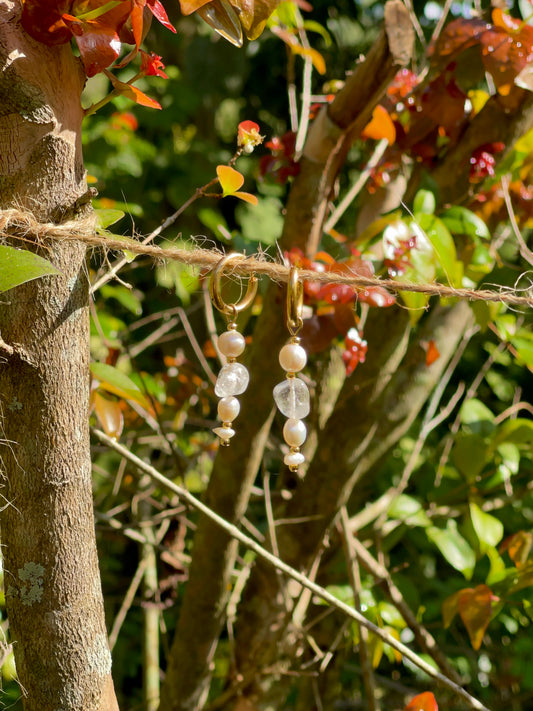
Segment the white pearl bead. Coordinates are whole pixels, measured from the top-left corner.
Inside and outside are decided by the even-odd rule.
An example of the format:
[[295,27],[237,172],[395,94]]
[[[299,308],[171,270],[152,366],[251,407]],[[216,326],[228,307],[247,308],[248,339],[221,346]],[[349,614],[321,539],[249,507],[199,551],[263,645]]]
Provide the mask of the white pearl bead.
[[304,455],[298,452],[292,452],[285,455],[284,460],[284,464],[289,467],[297,467],[305,461]]
[[279,361],[282,368],[288,372],[299,372],[304,368],[307,362],[307,355],[305,349],[299,345],[294,343],[290,343],[282,347],[279,354]]
[[286,443],[292,447],[299,447],[305,442],[307,431],[305,424],[301,420],[290,418],[286,422],[283,428],[283,435]]
[[232,422],[238,415],[240,411],[240,404],[238,399],[232,396],[228,396],[221,399],[218,404],[218,417],[224,422]]
[[229,330],[221,334],[218,339],[218,346],[221,353],[227,357],[235,358],[242,354],[245,348],[245,339],[243,335],[234,330]]

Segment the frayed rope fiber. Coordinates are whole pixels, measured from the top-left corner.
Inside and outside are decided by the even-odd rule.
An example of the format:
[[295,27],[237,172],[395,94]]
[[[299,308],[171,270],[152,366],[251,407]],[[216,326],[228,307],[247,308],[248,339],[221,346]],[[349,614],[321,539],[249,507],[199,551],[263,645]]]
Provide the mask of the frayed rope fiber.
[[[96,218],[94,214],[79,219],[57,224],[39,222],[31,213],[13,208],[0,211],[0,239],[8,237],[34,241],[42,245],[48,240],[78,240],[89,246],[147,256],[157,260],[169,260],[210,270],[214,268],[224,255],[216,249],[196,248],[189,249],[177,248],[164,248],[140,242],[136,239],[125,237],[118,238],[96,233]],[[298,271],[301,279],[324,283],[349,285],[357,289],[372,287],[382,287],[394,293],[404,291],[448,298],[458,298],[474,301],[498,302],[515,306],[533,307],[533,285],[521,290],[501,287],[499,291],[486,289],[479,290],[453,287],[438,283],[419,284],[359,275],[355,272],[343,274],[330,271],[318,272],[302,269]],[[250,257],[244,260],[236,260],[230,269],[233,274],[245,276],[250,274],[265,275],[278,282],[287,282],[290,268],[282,264],[255,257]]]

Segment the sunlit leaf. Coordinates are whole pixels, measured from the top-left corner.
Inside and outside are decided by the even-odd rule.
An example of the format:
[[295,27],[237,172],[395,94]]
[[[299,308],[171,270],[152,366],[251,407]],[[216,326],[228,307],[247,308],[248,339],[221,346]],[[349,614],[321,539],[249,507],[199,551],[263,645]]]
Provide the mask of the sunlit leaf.
[[378,104],[373,111],[371,120],[365,127],[361,133],[361,138],[368,138],[376,140],[386,139],[391,146],[396,139],[396,130],[393,122],[387,110],[382,106]]
[[134,382],[129,377],[113,366],[103,363],[94,362],[89,366],[93,375],[100,383],[100,387],[105,390],[118,396],[128,400],[132,400],[138,403],[146,409],[150,409],[150,403]]
[[232,167],[223,165],[220,165],[216,167],[216,172],[223,191],[223,195],[225,196],[234,194],[244,183],[244,176]]
[[119,56],[121,49],[121,42],[115,27],[94,20],[82,21],[71,15],[66,14],[61,17],[72,33],[78,46],[87,76],[91,77],[109,67]]
[[118,402],[103,395],[96,390],[92,393],[91,398],[94,405],[95,413],[105,433],[112,438],[118,439],[122,432],[124,424],[124,420],[122,411]]
[[245,192],[237,191],[239,192],[232,193],[232,196],[249,203],[253,205],[258,205],[258,199],[255,195]]
[[432,245],[445,277],[452,285],[461,286],[457,277],[457,255],[454,241],[449,231],[443,222],[438,218],[433,215],[427,214],[420,214],[417,220],[419,227],[423,230],[425,235]]
[[436,206],[436,202],[434,194],[427,190],[419,190],[416,194],[413,203],[413,211],[415,215],[423,213],[431,215],[434,214]]
[[109,208],[97,208],[95,212],[97,219],[97,228],[104,229],[113,224],[119,221],[126,214],[121,210]]
[[486,225],[481,218],[463,206],[452,206],[441,215],[441,219],[444,223],[451,233],[459,235],[467,235],[473,237],[478,237],[484,239],[490,239],[490,233]]
[[485,512],[475,503],[471,502],[469,507],[472,524],[480,543],[493,547],[498,545],[503,536],[504,530],[503,524],[495,517]]
[[161,105],[156,101],[149,97],[137,88],[127,83],[120,81],[109,72],[105,72],[113,85],[113,89],[118,93],[130,99],[140,105],[151,108],[162,109]]
[[468,633],[472,646],[475,650],[479,649],[483,640],[483,636],[492,616],[492,607],[493,601],[497,601],[498,599],[487,585],[482,584],[474,588],[467,588],[460,591],[458,605],[459,613]]
[[21,250],[8,246],[0,245],[0,292],[6,291],[16,286],[37,278],[47,275],[60,274],[60,270],[45,259],[27,250]]
[[241,47],[243,42],[242,28],[239,17],[227,0],[213,0],[197,9],[196,13],[219,34],[225,39],[237,47]]
[[438,706],[434,695],[430,692],[423,692],[415,697],[405,706],[404,711],[438,711]]
[[298,44],[290,44],[291,51],[295,54],[309,58],[317,72],[323,76],[326,72],[326,65],[323,56],[315,49],[307,47],[303,47]]

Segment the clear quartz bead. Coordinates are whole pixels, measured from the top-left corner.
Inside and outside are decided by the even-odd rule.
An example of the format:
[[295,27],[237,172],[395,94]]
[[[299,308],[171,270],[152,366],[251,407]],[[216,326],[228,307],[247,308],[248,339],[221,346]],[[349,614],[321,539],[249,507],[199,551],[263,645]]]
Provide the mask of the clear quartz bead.
[[215,387],[215,394],[219,397],[225,397],[237,395],[244,393],[249,383],[249,373],[245,366],[239,363],[229,363],[221,368],[217,380]]
[[301,419],[307,416],[310,411],[310,400],[309,391],[306,384],[299,378],[295,377],[287,379],[275,386],[273,393],[274,399],[278,408],[282,414],[289,418],[296,419]]

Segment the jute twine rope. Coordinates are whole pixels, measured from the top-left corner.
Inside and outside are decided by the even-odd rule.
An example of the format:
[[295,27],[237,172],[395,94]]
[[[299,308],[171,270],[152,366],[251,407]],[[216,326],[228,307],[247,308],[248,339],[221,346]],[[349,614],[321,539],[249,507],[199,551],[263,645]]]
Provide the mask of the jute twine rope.
[[[78,240],[90,246],[115,251],[128,251],[136,255],[145,255],[157,260],[177,262],[210,270],[217,265],[223,254],[216,249],[196,248],[187,249],[170,247],[165,248],[141,243],[135,239],[124,237],[119,239],[97,233],[95,228],[96,220],[94,215],[58,224],[39,222],[31,213],[14,208],[0,211],[0,240],[8,237],[39,242],[44,246],[48,240]],[[515,306],[533,307],[533,283],[523,290],[501,287],[497,290],[457,288],[438,283],[415,283],[363,276],[353,273],[340,274],[332,271],[317,272],[310,270],[300,269],[301,279],[328,284],[348,285],[358,289],[373,287],[382,287],[393,293],[404,291],[448,298],[458,298],[475,301],[498,302]],[[235,262],[231,269],[232,273],[244,276],[252,274],[265,275],[278,282],[287,282],[290,269],[283,264],[255,256]]]

